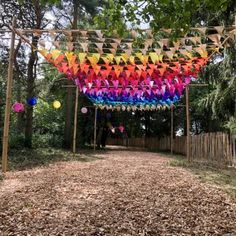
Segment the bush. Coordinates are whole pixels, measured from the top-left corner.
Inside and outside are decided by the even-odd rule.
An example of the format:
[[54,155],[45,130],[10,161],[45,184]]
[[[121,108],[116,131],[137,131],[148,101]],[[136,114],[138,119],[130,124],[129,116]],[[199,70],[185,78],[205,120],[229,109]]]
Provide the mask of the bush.
[[14,132],[10,134],[9,143],[9,147],[13,149],[20,149],[24,147],[24,135],[22,134],[16,133]]
[[34,132],[32,141],[33,147],[34,148],[38,148],[55,147],[61,147],[62,145],[62,137],[48,133],[44,134],[35,133]]

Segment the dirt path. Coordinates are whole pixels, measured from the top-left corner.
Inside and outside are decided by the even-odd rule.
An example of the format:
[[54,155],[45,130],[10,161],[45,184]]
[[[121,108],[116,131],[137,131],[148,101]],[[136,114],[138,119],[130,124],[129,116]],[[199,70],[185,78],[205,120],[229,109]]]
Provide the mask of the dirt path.
[[236,206],[229,200],[225,194],[213,187],[201,183],[190,173],[183,169],[169,166],[167,158],[154,153],[122,151],[110,151],[105,154],[99,154],[102,159],[90,162],[75,162],[57,163],[45,168],[37,168],[26,171],[8,173],[6,179],[0,183],[0,235],[51,235],[144,235],[236,235]]

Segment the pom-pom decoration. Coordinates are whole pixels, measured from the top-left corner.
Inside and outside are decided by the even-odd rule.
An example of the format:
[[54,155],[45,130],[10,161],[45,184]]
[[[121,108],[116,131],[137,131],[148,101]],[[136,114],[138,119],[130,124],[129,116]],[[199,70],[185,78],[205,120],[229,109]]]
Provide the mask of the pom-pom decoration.
[[19,102],[15,102],[12,107],[13,112],[18,113],[25,111],[24,110],[24,104]]
[[30,106],[35,106],[37,103],[37,98],[36,97],[32,97],[27,99],[27,104]]
[[89,111],[88,110],[86,107],[82,107],[81,110],[82,113],[85,114]]
[[62,106],[61,105],[60,101],[55,100],[53,103],[53,107],[56,109],[58,109]]
[[122,134],[124,131],[124,126],[120,125],[118,128]]

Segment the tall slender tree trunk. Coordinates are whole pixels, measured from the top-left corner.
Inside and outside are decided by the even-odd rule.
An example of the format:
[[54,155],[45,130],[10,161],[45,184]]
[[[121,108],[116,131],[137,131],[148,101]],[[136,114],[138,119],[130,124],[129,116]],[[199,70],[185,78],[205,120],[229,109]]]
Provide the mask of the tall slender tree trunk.
[[[26,86],[27,100],[35,95],[35,84],[36,74],[37,64],[36,66],[37,60],[37,52],[33,49],[38,47],[38,36],[32,36],[32,44],[34,48],[31,48],[31,52],[28,63],[27,78],[27,88]],[[26,114],[25,135],[25,147],[32,148],[33,125],[33,107],[31,106],[27,106],[26,110]],[[35,28],[37,29],[41,29],[42,17],[42,10],[40,5],[40,1],[33,0],[32,2],[33,4],[36,17],[34,20],[35,20]]]
[[[66,148],[70,148],[72,143],[72,133],[73,121],[72,123],[73,113],[72,109],[73,101],[73,92],[74,88],[68,87],[67,89],[66,100],[65,119],[64,139],[64,145],[62,145]],[[74,0],[73,1],[73,23],[72,27],[73,29],[77,29],[78,19],[78,1]],[[68,85],[72,85],[71,81],[68,80]],[[73,35],[73,41],[75,41],[75,35]]]
[[[73,94],[73,88],[69,87],[67,88],[66,99],[66,103],[65,116],[65,120],[64,137],[64,145],[62,145],[66,148],[70,148],[71,147],[72,131],[72,112]],[[72,84],[70,83],[72,82],[68,80],[68,85]]]
[[[37,57],[36,51],[35,51],[32,49],[28,64],[27,79],[27,89],[26,91],[27,95],[27,99],[28,99],[34,96],[35,75],[34,71],[34,67]],[[32,142],[33,124],[33,107],[31,106],[27,106],[26,109],[26,115],[25,134],[25,147],[31,148],[32,146]],[[36,44],[38,43],[34,42],[36,40],[33,40],[34,44],[38,45]]]

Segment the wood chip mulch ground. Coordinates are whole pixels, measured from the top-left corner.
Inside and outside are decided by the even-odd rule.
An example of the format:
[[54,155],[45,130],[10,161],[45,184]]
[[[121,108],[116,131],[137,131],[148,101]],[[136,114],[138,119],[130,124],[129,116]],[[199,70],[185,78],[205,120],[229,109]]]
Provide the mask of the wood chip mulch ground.
[[73,161],[69,162],[59,162],[48,167],[35,168],[30,170],[11,172],[7,173],[6,177],[0,184],[0,236],[11,235],[94,235],[143,235],[236,235],[236,203],[229,199],[227,195],[215,187],[202,183],[188,171],[178,167],[172,167],[168,164],[169,158],[153,153],[134,151],[121,151],[113,150],[100,155],[101,159],[90,162]]

